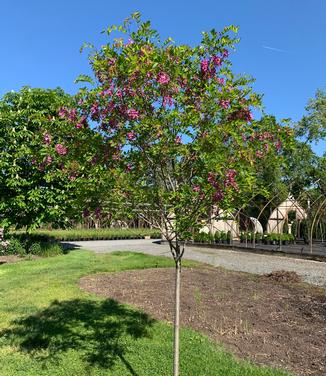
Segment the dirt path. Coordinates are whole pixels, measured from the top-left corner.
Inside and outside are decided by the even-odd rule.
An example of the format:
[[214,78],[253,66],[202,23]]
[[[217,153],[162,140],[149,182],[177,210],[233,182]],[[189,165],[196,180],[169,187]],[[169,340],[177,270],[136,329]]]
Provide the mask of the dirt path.
[[[280,283],[265,277],[207,267],[192,269],[183,269],[182,282],[182,323],[205,334],[215,340],[222,342],[239,357],[250,359],[254,362],[287,369],[301,376],[326,376],[326,300],[325,289],[299,284]],[[91,292],[139,307],[159,320],[172,321],[173,283],[173,269],[149,269],[86,277],[80,281],[80,286]]]

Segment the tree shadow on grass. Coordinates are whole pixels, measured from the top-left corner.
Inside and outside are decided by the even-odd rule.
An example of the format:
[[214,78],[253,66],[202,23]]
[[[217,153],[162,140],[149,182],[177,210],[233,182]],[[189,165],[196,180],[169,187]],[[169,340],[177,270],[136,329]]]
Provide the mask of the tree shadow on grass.
[[5,342],[19,347],[22,352],[26,352],[42,361],[52,361],[59,360],[59,356],[72,349],[78,351],[90,366],[95,365],[105,368],[112,368],[116,361],[120,359],[132,375],[137,376],[135,372],[124,356],[126,349],[126,343],[130,337],[134,339],[150,336],[150,330],[155,320],[143,313],[124,306],[113,300],[99,301],[79,299],[59,302],[55,301],[46,309],[30,316],[13,320],[11,328],[1,331],[0,337],[5,338]]

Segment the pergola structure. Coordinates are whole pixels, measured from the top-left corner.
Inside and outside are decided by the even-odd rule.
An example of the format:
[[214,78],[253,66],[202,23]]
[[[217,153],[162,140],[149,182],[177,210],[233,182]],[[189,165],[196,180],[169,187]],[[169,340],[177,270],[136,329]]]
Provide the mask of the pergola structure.
[[307,213],[293,197],[290,194],[287,199],[278,206],[271,214],[267,223],[267,233],[283,233],[283,227],[286,221],[288,221],[288,216],[290,212],[295,212],[296,220],[301,221],[307,217]]

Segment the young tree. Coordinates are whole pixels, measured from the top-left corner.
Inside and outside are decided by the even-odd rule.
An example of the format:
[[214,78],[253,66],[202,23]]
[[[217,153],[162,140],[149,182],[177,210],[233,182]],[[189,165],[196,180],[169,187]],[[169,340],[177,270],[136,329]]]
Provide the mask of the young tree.
[[[224,210],[237,206],[241,200],[241,193],[255,188],[256,161],[267,158],[276,158],[290,130],[274,124],[267,130],[262,128],[259,122],[253,122],[252,108],[260,104],[260,97],[252,92],[250,79],[232,74],[229,54],[238,40],[231,35],[238,31],[234,26],[225,27],[220,33],[214,30],[204,34],[199,46],[177,45],[169,38],[163,42],[156,31],[151,29],[150,22],[142,22],[138,12],[120,26],[113,26],[106,31],[109,37],[108,43],[90,54],[90,61],[96,80],[83,76],[79,79],[93,83],[93,87],[80,90],[78,115],[75,122],[85,118],[97,124],[99,132],[105,135],[108,159],[106,168],[115,170],[124,205],[137,212],[152,225],[160,229],[169,244],[176,265],[174,347],[174,375],[179,375],[179,315],[181,260],[185,250],[185,242],[192,237],[193,231],[199,228],[201,219],[212,205]],[[111,33],[118,29],[122,34],[121,38],[111,39]]]
[[[81,212],[75,198],[80,197],[87,182],[87,192],[98,183],[93,168],[91,181],[89,171],[92,165],[90,162],[103,139],[88,127],[86,123],[74,125],[66,119],[67,108],[71,108],[74,102],[72,97],[59,88],[52,90],[24,87],[18,92],[7,93],[0,101],[0,227],[12,225],[19,227],[25,226],[28,228],[35,227],[48,222],[65,225],[67,218]],[[75,114],[71,110],[68,117],[73,121]]]

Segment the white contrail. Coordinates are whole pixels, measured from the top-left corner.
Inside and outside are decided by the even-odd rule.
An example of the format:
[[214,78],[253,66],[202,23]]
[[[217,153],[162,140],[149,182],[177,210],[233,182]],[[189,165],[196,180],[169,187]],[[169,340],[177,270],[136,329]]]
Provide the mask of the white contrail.
[[262,49],[263,48],[274,51],[279,52],[288,52],[285,50],[277,48],[264,45],[262,45]]

